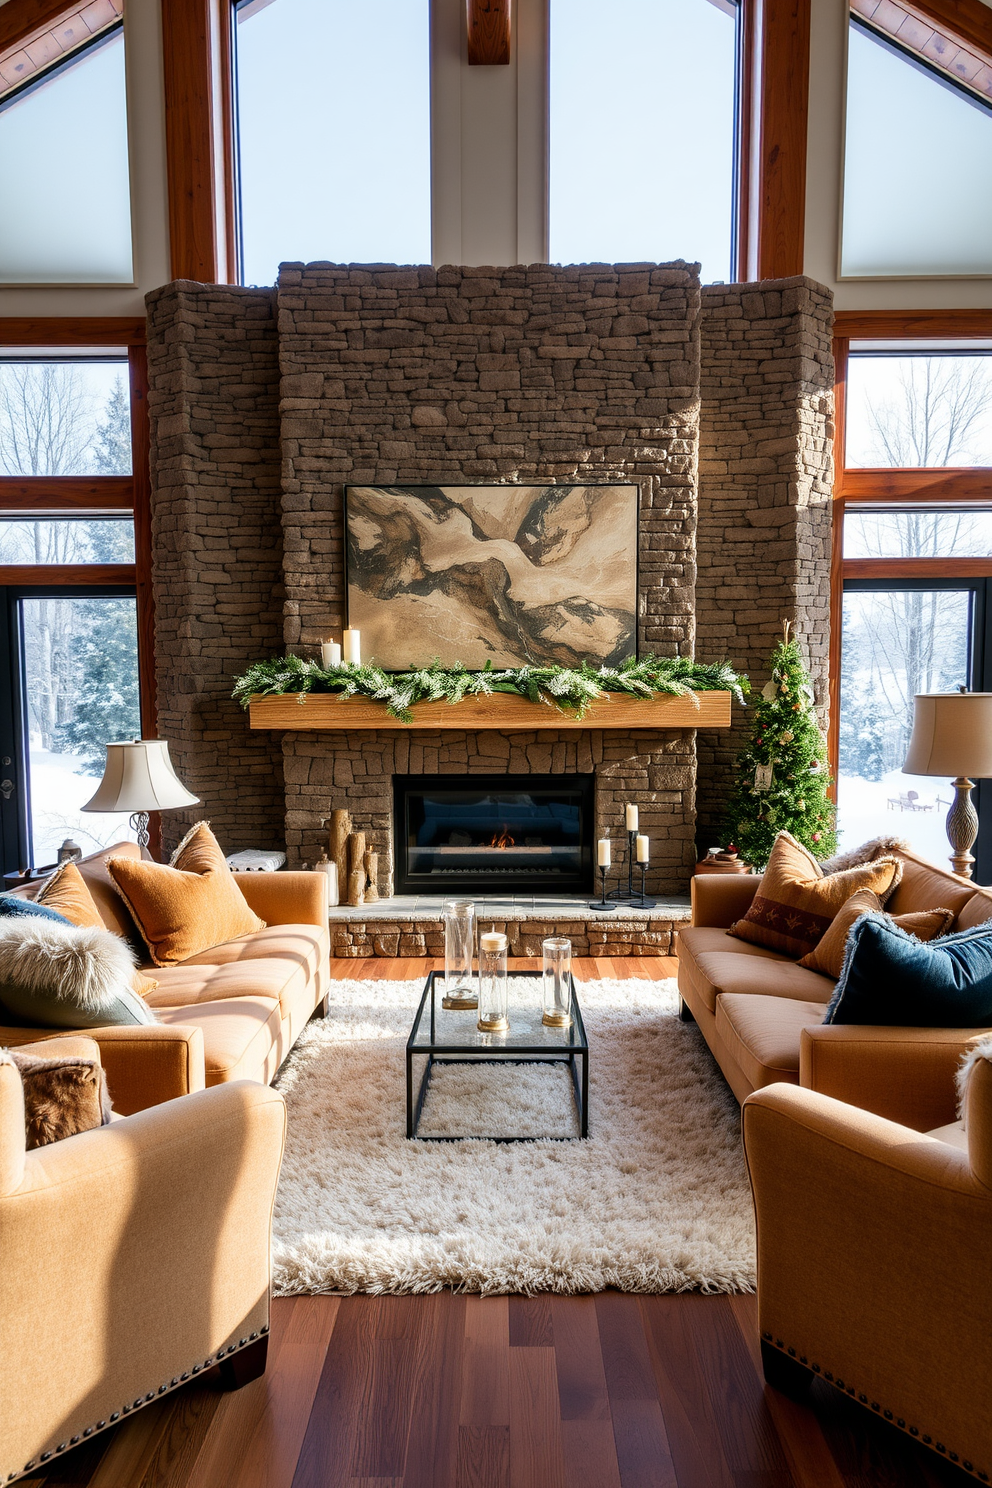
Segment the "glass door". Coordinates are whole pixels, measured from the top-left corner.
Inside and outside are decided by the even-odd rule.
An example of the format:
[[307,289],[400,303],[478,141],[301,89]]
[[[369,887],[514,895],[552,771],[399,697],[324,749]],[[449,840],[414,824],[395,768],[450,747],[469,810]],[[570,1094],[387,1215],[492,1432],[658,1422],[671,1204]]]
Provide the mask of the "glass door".
[[3,609],[3,727],[0,742],[0,808],[5,872],[54,865],[61,844],[69,838],[87,854],[132,836],[126,816],[83,813],[79,808],[92,796],[103,773],[106,742],[140,737],[136,607],[134,592],[121,589],[32,589],[19,592],[7,589]]
[[[920,854],[942,865],[951,853],[946,834],[946,816],[954,794],[949,780],[905,775],[901,770],[912,729],[914,696],[918,693],[956,690],[959,686],[988,691],[986,629],[988,579],[932,580],[922,579],[848,580],[844,588],[837,798],[840,851],[848,850],[873,837],[888,834],[905,839]],[[991,865],[984,832],[979,842],[977,880],[986,882]]]

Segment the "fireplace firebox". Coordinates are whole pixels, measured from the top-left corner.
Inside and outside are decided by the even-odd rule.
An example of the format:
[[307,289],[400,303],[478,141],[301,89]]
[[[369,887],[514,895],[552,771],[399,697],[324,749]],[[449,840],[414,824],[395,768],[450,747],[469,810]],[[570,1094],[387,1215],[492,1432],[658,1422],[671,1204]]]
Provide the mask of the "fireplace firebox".
[[394,855],[397,893],[447,894],[468,891],[586,893],[592,888],[594,775],[505,775],[468,775],[394,776]]

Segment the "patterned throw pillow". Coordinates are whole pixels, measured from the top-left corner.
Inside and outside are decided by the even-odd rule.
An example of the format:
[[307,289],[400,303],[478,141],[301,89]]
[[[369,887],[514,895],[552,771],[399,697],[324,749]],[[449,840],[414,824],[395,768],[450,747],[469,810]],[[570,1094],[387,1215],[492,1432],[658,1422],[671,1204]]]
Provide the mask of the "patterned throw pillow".
[[[840,977],[847,943],[851,929],[863,913],[882,911],[881,902],[876,894],[869,890],[858,890],[843,906],[814,950],[800,960],[799,965],[836,979]],[[936,908],[931,910],[921,910],[891,917],[894,924],[913,935],[922,942],[928,942],[949,932],[955,917],[954,911],[946,908]]]
[[731,936],[798,958],[812,951],[830,927],[838,912],[857,890],[870,889],[883,905],[898,883],[902,872],[901,860],[888,856],[830,875],[824,875],[817,860],[789,832],[778,833],[761,884],[745,917],[729,927]]
[[180,844],[169,866],[127,857],[110,857],[106,864],[118,890],[133,915],[156,967],[178,963],[220,944],[266,929],[265,923],[250,908],[207,822],[196,824]]

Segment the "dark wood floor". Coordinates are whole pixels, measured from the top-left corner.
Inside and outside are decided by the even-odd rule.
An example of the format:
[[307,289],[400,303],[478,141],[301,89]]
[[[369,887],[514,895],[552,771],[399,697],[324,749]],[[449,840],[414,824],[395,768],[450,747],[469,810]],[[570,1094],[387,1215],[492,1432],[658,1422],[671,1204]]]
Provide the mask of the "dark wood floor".
[[[933,1488],[975,1481],[818,1381],[808,1404],[798,1405],[762,1384],[753,1296],[635,1296],[611,1292],[583,1297],[305,1297],[275,1301],[266,1377],[228,1396],[208,1374],[24,1482],[47,1488]],[[672,975],[670,960],[577,962],[577,975]],[[336,963],[337,975],[417,976],[425,962]]]

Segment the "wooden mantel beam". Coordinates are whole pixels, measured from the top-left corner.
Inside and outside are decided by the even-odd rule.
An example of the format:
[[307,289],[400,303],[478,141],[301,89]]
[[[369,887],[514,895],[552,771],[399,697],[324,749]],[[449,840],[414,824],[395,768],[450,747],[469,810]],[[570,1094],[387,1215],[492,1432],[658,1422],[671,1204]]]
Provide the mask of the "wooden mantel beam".
[[466,0],[467,20],[468,61],[470,65],[508,65],[510,61],[511,11],[512,0]]

